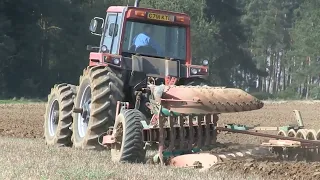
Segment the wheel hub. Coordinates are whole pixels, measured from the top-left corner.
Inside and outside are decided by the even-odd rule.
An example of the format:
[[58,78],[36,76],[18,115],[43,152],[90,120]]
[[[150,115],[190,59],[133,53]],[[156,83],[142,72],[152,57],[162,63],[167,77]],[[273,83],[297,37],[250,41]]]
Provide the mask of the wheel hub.
[[59,118],[59,111],[55,110],[53,113],[53,122],[56,124],[58,124]]
[[78,122],[78,127],[77,125],[78,130],[78,134],[82,139],[86,134],[90,118],[91,100],[91,90],[90,86],[87,86],[85,89],[83,94],[82,95],[80,103],[80,107],[82,110],[82,111],[81,115],[79,115],[77,120]]
[[49,131],[49,135],[53,137],[54,136],[55,136],[59,120],[59,105],[58,100],[54,100],[51,105],[50,108],[49,115],[48,120],[49,118],[48,127]]
[[90,112],[91,104],[91,100],[89,100],[84,104],[83,113],[81,115],[83,119],[84,124],[85,123],[88,123],[90,118]]

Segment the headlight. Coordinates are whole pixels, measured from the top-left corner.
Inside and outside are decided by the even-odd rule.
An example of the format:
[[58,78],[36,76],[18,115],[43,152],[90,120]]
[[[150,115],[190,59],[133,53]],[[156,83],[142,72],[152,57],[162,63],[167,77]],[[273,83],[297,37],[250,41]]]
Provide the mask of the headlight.
[[107,46],[103,45],[101,48],[102,53],[103,52],[107,52],[108,51]]
[[207,66],[209,62],[207,61],[209,60],[203,60],[202,63],[204,66]]
[[196,74],[198,73],[198,70],[194,68],[191,69],[191,74],[195,75]]
[[113,60],[113,62],[115,65],[119,65],[120,63],[120,59],[117,58]]

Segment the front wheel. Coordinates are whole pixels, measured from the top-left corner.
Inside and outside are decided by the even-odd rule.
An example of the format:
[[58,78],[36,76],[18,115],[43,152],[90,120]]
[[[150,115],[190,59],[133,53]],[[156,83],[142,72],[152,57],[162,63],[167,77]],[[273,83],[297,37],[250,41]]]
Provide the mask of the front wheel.
[[143,163],[145,159],[146,151],[144,148],[144,144],[142,135],[143,131],[143,126],[141,121],[146,121],[146,117],[138,110],[134,109],[125,109],[118,115],[114,125],[113,134],[112,134],[116,142],[112,145],[111,152],[112,160],[115,162]]
[[122,101],[124,97],[123,90],[123,82],[121,78],[122,77],[121,73],[115,71],[109,67],[102,67],[96,66],[94,67],[89,67],[85,69],[83,75],[80,79],[80,83],[77,96],[75,100],[75,107],[82,109],[82,113],[74,113],[73,134],[73,144],[75,148],[88,149],[101,149],[102,147],[98,141],[99,137],[107,131],[109,127],[113,125],[116,113],[117,101]]

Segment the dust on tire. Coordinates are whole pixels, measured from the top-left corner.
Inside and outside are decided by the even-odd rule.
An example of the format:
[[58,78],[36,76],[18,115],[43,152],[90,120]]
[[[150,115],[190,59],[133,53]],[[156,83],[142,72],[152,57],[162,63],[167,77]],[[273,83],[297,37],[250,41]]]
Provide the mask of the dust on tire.
[[[72,132],[70,129],[73,120],[72,115],[73,106],[74,104],[73,99],[76,92],[74,90],[75,86],[67,84],[60,84],[55,86],[51,89],[51,93],[48,96],[48,102],[46,106],[46,109],[44,117],[44,133],[45,141],[47,145],[68,146],[72,146],[71,135],[72,137]],[[53,103],[57,103],[58,107],[55,113],[58,113],[57,125],[55,130],[50,128],[50,123],[53,113],[52,109]],[[49,132],[53,130],[55,132]]]
[[118,116],[115,122],[113,136],[117,131],[118,125],[122,125],[122,131],[118,132],[122,135],[121,141],[121,146],[116,148],[115,147],[118,143],[112,145],[111,152],[113,162],[120,162],[139,163],[144,162],[146,153],[144,149],[144,144],[142,135],[143,131],[143,127],[141,121],[146,121],[146,117],[137,109],[124,109]]
[[83,76],[80,77],[80,81],[77,96],[75,100],[75,107],[79,108],[82,94],[84,90],[85,83],[89,84],[91,91],[91,103],[90,116],[88,124],[87,130],[84,137],[80,137],[77,127],[78,125],[78,117],[82,115],[78,113],[73,114],[74,119],[73,128],[73,141],[74,147],[78,148],[89,149],[98,149],[102,148],[98,141],[99,136],[108,130],[109,126],[112,126],[114,122],[116,113],[116,107],[117,101],[122,101],[124,97],[122,76],[121,72],[117,72],[109,67],[99,66],[93,67],[88,67],[84,69]]

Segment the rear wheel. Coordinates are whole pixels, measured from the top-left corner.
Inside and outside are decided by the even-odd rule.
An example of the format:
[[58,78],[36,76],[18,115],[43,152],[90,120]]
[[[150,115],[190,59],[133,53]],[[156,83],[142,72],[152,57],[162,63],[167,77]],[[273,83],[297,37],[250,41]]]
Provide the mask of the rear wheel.
[[99,136],[106,132],[110,126],[112,126],[114,123],[116,112],[117,101],[122,101],[124,97],[123,90],[123,85],[122,76],[120,73],[113,70],[110,67],[97,66],[93,67],[89,67],[84,70],[83,76],[80,77],[80,83],[79,87],[78,94],[75,100],[75,107],[83,109],[82,113],[74,113],[73,134],[73,141],[74,147],[78,148],[89,149],[100,149],[102,146],[98,142]]
[[76,93],[76,87],[72,85],[66,84],[55,85],[51,90],[51,92],[48,97],[48,102],[46,108],[46,112],[44,118],[44,133],[45,141],[47,145],[67,146],[71,146],[72,142],[71,141],[72,132],[70,129],[73,120],[72,115],[72,111],[74,103],[73,99]]
[[138,110],[134,109],[124,109],[118,116],[115,122],[113,133],[114,138],[115,136],[116,143],[112,145],[111,152],[113,162],[120,162],[139,163],[144,162],[146,153],[144,147],[143,136],[142,138],[143,127],[141,121],[146,121],[146,117]]

